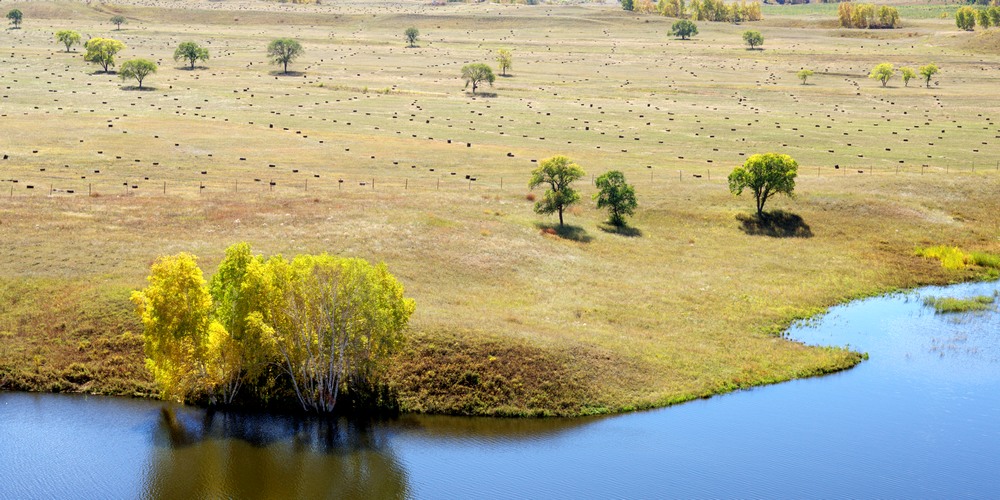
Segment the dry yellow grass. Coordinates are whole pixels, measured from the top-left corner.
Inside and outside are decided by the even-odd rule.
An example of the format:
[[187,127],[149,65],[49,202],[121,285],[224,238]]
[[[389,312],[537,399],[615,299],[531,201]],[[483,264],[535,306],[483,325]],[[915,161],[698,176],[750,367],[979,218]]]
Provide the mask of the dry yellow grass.
[[[853,366],[860,357],[845,350],[807,347],[775,336],[789,321],[853,297],[919,284],[972,278],[975,271],[950,271],[913,255],[913,247],[944,244],[997,252],[999,174],[988,153],[1000,131],[983,98],[1000,78],[995,55],[968,56],[948,21],[922,20],[906,27],[913,36],[868,40],[817,27],[788,28],[797,18],[772,18],[761,25],[765,51],[744,51],[739,26],[702,24],[696,40],[681,43],[666,36],[671,19],[632,16],[609,7],[386,4],[291,5],[249,1],[208,3],[136,2],[130,6],[24,3],[25,29],[6,33],[5,71],[0,77],[0,155],[0,272],[4,301],[22,304],[0,310],[0,386],[132,393],[149,391],[133,340],[128,384],[88,386],[68,367],[74,362],[93,371],[115,352],[90,346],[138,329],[124,302],[157,255],[189,250],[210,270],[232,242],[246,240],[263,253],[330,252],[386,261],[417,301],[412,338],[392,377],[406,409],[489,414],[579,414],[649,407]],[[567,154],[592,175],[619,168],[636,185],[641,207],[633,222],[642,236],[627,237],[601,230],[603,215],[584,202],[568,216],[575,240],[543,234],[524,189],[532,162],[556,154]],[[787,152],[802,164],[796,200],[778,199],[768,205],[801,215],[808,237],[780,238],[745,233],[737,216],[752,211],[752,201],[729,196],[723,176],[750,153]],[[162,63],[147,92],[123,91],[114,76],[95,74],[77,54],[62,54],[51,33],[62,28],[121,38],[129,46],[123,57],[149,57]],[[457,74],[466,61],[490,61],[499,46],[514,49],[513,77],[497,79],[491,98],[464,94]],[[911,65],[937,62],[940,85],[880,88],[864,76],[882,60]],[[264,45],[278,35],[299,38],[307,51],[289,77],[264,63]],[[176,44],[189,38],[209,45],[212,57],[201,70],[181,70],[169,59]],[[401,32],[411,24],[421,30],[420,48],[406,49]],[[63,302],[44,318],[23,304]],[[112,10],[131,19],[120,33],[106,21]],[[105,318],[99,327],[82,328],[80,314]],[[804,87],[794,75],[803,66],[817,71]],[[582,181],[585,200],[594,191]]]

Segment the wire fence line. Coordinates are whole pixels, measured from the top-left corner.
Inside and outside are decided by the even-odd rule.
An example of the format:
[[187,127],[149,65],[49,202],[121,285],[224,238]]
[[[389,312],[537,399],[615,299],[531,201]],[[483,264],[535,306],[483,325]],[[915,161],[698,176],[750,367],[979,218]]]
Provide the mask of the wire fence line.
[[[122,176],[116,181],[112,173],[101,179],[74,178],[58,175],[5,176],[0,172],[0,199],[30,196],[101,196],[106,195],[151,196],[271,193],[276,194],[356,193],[390,191],[446,191],[514,192],[527,190],[526,176],[472,175],[446,171],[436,175],[414,175],[306,174],[295,168],[292,173],[269,176],[234,176],[221,179],[217,176],[200,178],[196,175],[157,178],[153,176]],[[814,177],[841,177],[904,175],[954,176],[958,175],[1000,173],[1000,160],[991,164],[975,163],[964,166],[899,165],[895,166],[876,165],[843,167],[839,166],[799,166],[799,181]],[[650,166],[644,169],[634,167],[629,173],[629,182],[638,188],[654,190],[658,187],[683,183],[725,183],[730,170],[722,168],[678,168]],[[597,176],[592,174],[588,179],[592,185]],[[99,175],[101,170],[91,170],[91,175]]]

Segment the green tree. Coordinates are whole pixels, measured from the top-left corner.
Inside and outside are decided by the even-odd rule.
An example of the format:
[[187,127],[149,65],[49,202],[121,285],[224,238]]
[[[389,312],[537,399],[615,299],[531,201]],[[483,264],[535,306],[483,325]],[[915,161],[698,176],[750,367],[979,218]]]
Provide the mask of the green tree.
[[746,44],[753,50],[756,46],[761,46],[764,40],[763,37],[759,31],[748,30],[743,32],[742,37]]
[[691,21],[687,19],[682,19],[673,23],[671,30],[671,34],[685,40],[690,37],[698,34],[697,26]]
[[78,32],[70,30],[60,30],[55,33],[55,37],[59,42],[64,44],[66,48],[66,52],[70,52],[72,46],[80,43],[81,37]]
[[223,328],[215,332],[210,341],[210,357],[213,361],[214,373],[223,402],[231,404],[242,386],[249,381],[260,399],[267,399],[267,382],[264,378],[268,365],[277,361],[275,327],[283,323],[280,319],[284,305],[284,289],[279,283],[286,274],[277,270],[287,268],[287,262],[279,256],[265,262],[262,257],[253,255],[249,244],[242,242],[229,247],[224,258],[210,281],[209,288],[215,307],[213,316]]
[[544,184],[548,185],[542,199],[537,202],[534,207],[535,213],[544,214],[558,213],[560,226],[564,225],[563,213],[566,208],[580,200],[580,194],[571,187],[572,183],[585,175],[583,170],[566,156],[558,155],[541,161],[538,167],[533,170],[529,184],[529,189],[533,189],[538,186]]
[[157,69],[157,65],[153,62],[146,59],[138,58],[130,60],[124,62],[121,67],[119,73],[119,77],[123,80],[133,79],[137,80],[139,89],[142,89],[143,80],[151,74],[156,73]]
[[757,213],[758,218],[763,217],[763,209],[768,199],[774,195],[782,193],[789,196],[793,195],[798,166],[795,160],[788,155],[773,153],[756,154],[747,159],[743,166],[736,167],[728,177],[729,190],[735,195],[739,195],[746,189],[750,189],[755,196]]
[[118,40],[101,38],[93,38],[84,43],[85,52],[84,61],[97,63],[103,67],[104,72],[108,72],[110,67],[116,66],[114,58],[116,54],[125,48],[124,44]]
[[803,69],[796,73],[798,78],[802,81],[802,85],[805,85],[808,78],[815,73],[811,70],[807,69]]
[[286,306],[288,330],[279,332],[278,350],[282,366],[292,382],[295,393],[303,409],[308,411],[329,412],[333,410],[342,391],[346,389],[369,387],[379,382],[387,371],[392,357],[400,349],[409,318],[415,308],[413,300],[403,297],[403,286],[390,274],[384,264],[373,266],[364,260],[339,258],[323,254],[298,256],[291,262],[291,278]]
[[632,0],[621,0],[621,5],[623,10],[629,11],[633,11],[634,7],[634,1]]
[[160,389],[162,398],[183,402],[192,394],[199,392],[208,384],[207,346],[211,324],[210,318],[212,302],[205,280],[194,256],[186,253],[161,257],[152,265],[145,290],[133,292],[131,298],[142,321],[146,365]]
[[970,31],[974,30],[976,19],[976,10],[969,6],[963,6],[956,10],[955,17],[956,24],[959,29]]
[[121,30],[121,26],[128,23],[127,19],[121,15],[114,15],[110,20],[111,23],[116,25],[116,30]]
[[996,27],[1000,27],[1000,5],[996,6],[993,6],[988,9],[987,10],[991,25]]
[[173,55],[173,59],[176,61],[185,60],[189,62],[190,69],[194,70],[196,61],[207,61],[209,58],[209,53],[207,49],[202,47],[195,42],[188,41],[180,43]]
[[909,67],[903,67],[899,69],[904,82],[904,86],[908,86],[908,82],[913,78],[917,76],[917,74],[915,70]]
[[415,44],[419,36],[419,30],[414,27],[410,27],[405,30],[404,35],[409,47],[415,47]]
[[11,9],[6,15],[6,17],[11,23],[16,30],[21,25],[23,18],[23,13],[18,9]]
[[281,38],[271,41],[267,48],[267,52],[272,64],[279,64],[283,65],[284,73],[288,74],[288,64],[301,55],[304,51],[301,45],[295,40],[287,38]]
[[984,29],[988,29],[991,25],[991,18],[990,14],[989,9],[981,9],[977,11],[977,21],[980,26]]
[[880,63],[874,67],[869,76],[872,79],[879,80],[884,88],[885,87],[889,79],[896,73],[893,65],[889,63]]
[[627,183],[623,173],[619,171],[610,171],[596,178],[596,186],[600,191],[593,196],[596,201],[598,209],[607,208],[609,216],[609,221],[613,226],[621,227],[626,225],[625,217],[633,214],[638,205],[633,186]]
[[463,66],[462,71],[462,77],[466,83],[466,89],[471,83],[473,95],[475,94],[478,87],[482,82],[488,82],[491,87],[495,80],[495,77],[490,67],[483,63],[474,63]]
[[935,74],[939,72],[939,69],[936,64],[930,63],[919,68],[919,73],[924,77],[925,81],[925,85],[929,88],[930,80]]
[[502,76],[507,76],[507,71],[512,68],[513,55],[511,50],[504,48],[498,50],[497,60]]

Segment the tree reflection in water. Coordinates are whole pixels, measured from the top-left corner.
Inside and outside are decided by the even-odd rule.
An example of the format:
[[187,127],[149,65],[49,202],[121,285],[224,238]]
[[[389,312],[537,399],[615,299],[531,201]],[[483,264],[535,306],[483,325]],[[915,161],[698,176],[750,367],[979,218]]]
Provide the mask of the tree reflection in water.
[[405,498],[408,490],[405,471],[388,448],[385,428],[368,421],[350,421],[344,418],[299,417],[173,407],[164,407],[154,437],[155,441],[145,483],[145,497],[151,498]]

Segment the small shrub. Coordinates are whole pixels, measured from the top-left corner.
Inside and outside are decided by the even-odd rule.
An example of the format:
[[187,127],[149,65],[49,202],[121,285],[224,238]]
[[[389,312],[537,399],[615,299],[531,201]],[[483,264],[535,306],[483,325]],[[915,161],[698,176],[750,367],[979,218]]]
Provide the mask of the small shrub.
[[942,265],[948,269],[957,270],[964,269],[966,264],[966,255],[957,247],[951,247],[943,245],[933,247],[923,248],[918,248],[915,255],[927,258],[935,258],[941,261]]
[[966,256],[968,262],[974,265],[995,269],[1000,269],[1000,255],[997,255],[984,252],[972,252]]

